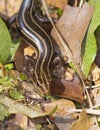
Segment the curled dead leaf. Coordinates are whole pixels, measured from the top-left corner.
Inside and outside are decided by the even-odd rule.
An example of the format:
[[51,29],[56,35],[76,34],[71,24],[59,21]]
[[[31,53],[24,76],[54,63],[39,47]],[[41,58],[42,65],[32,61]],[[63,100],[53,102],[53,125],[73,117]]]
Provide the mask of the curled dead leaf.
[[74,77],[74,79],[70,81],[64,80],[65,79],[57,80],[55,81],[52,86],[50,92],[51,94],[60,96],[66,98],[76,101],[82,103],[84,98],[83,97],[83,93],[82,86],[81,82],[78,77]]

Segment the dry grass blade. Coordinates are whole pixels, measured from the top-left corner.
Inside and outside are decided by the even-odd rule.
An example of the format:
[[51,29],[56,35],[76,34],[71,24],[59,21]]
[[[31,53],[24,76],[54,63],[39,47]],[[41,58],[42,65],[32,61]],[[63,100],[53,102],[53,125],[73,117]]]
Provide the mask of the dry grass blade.
[[[97,88],[99,88],[100,86],[100,84],[96,84],[96,85],[91,86],[92,89]],[[87,86],[85,87],[88,89],[91,87]]]
[[[61,44],[62,44],[62,48],[60,48],[63,56],[68,56],[68,57],[73,63],[74,64],[78,74],[82,82],[85,93],[86,92],[90,107],[92,107],[92,103],[90,97],[86,88],[85,85],[82,74],[81,70],[79,66],[76,62],[74,58],[73,54],[70,47],[68,45],[61,34],[59,30],[53,22],[48,11],[47,6],[45,0],[41,0],[47,15],[47,16],[51,23],[54,29],[60,40]],[[60,46],[61,46],[61,45],[57,45]],[[70,55],[67,55],[68,54]]]
[[84,0],[80,0],[79,7],[83,7],[82,6],[84,2]]
[[100,107],[100,104],[96,104],[98,105],[95,105],[89,109],[93,110],[91,109],[95,109],[99,107]]
[[[85,110],[87,114],[93,115],[100,116],[100,110],[90,109],[85,109]],[[74,113],[81,113],[84,109],[71,109],[67,112],[69,112],[69,114]]]

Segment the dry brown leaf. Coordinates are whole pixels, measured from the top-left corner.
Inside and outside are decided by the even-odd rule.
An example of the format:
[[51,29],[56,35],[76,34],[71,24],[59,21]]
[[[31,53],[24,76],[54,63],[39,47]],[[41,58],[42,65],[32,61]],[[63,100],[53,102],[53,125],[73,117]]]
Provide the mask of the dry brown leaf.
[[[68,114],[67,110],[72,109],[76,108],[75,107],[74,103],[72,101],[64,99],[58,99],[60,100],[55,100],[50,103],[44,103],[43,105],[44,109],[46,112],[50,112],[50,109],[51,111],[53,107],[58,106],[57,109],[57,111],[53,114],[56,115],[63,116],[67,116]],[[71,115],[74,117],[75,117],[75,115]]]
[[60,96],[66,98],[79,102],[83,102],[83,93],[82,86],[81,82],[78,77],[74,77],[74,79],[70,81],[64,80],[65,79],[57,80],[56,80],[51,88],[51,91],[50,89],[51,94]]
[[[61,17],[58,21],[57,24],[56,24],[61,33],[64,38],[66,42],[70,48],[74,56],[74,58],[77,64],[78,62],[79,64],[81,57],[81,48],[82,42],[84,37],[89,24],[92,16],[93,14],[94,8],[90,6],[86,3],[85,3],[82,8],[76,7],[66,6],[64,11]],[[55,29],[53,29],[51,34],[56,41],[58,45],[60,45],[60,49],[62,46],[61,42],[60,44],[59,41],[60,42],[59,38],[56,34]],[[69,54],[66,55],[69,57],[70,57]],[[67,53],[69,52],[65,52]]]
[[6,122],[1,129],[2,130],[21,130],[23,129],[19,126],[12,123],[14,122]]
[[18,12],[20,5],[22,1],[23,0],[0,0],[0,16],[1,14],[3,18],[6,19],[9,17],[13,16],[14,14]]
[[[29,55],[27,56],[32,56],[35,52],[35,48],[31,46],[29,46],[25,48],[24,51],[24,56]],[[33,50],[33,48],[34,48],[34,49]]]
[[80,114],[79,117],[79,119],[72,124],[71,130],[99,130],[99,128],[95,121],[96,120],[92,117],[87,115],[84,109]]
[[69,115],[67,117],[63,117],[63,118],[59,116],[56,116],[54,121],[56,125],[59,129],[60,130],[70,130],[71,128],[72,123],[77,119],[75,118],[74,118]]
[[[34,59],[38,58],[37,57],[37,53],[35,48],[30,46],[31,45],[27,45],[29,44],[25,42],[27,41],[22,40],[21,43],[18,48],[15,54],[15,58],[14,56],[15,60],[15,64],[18,71],[22,71],[23,67],[25,67],[25,63],[27,67],[27,64],[25,62],[25,56],[31,57]],[[33,58],[33,57],[34,57],[35,58]]]
[[55,7],[60,7],[58,8],[64,9],[65,5],[66,6],[68,2],[68,0],[46,0],[46,2],[47,4]]
[[26,130],[27,128],[28,117],[22,114],[16,114],[15,117],[15,121],[16,125],[18,125],[24,129]]
[[4,128],[6,128],[6,130],[22,130],[22,129],[27,130],[31,130],[29,129],[36,130],[35,126],[28,118],[28,117],[22,114],[18,114],[20,113],[16,114],[15,115],[15,116],[9,118],[11,119],[7,119],[0,128],[3,130],[5,130]]
[[34,90],[33,84],[28,82],[23,81],[23,82],[20,83],[21,86],[24,92],[27,97],[28,99],[28,97],[32,99],[38,99],[36,100],[41,99],[43,98],[39,95],[39,91],[37,90],[38,91]]
[[50,111],[53,107],[58,106],[57,109],[57,111],[53,114],[54,120],[53,120],[56,125],[59,129],[60,130],[67,130],[65,129],[70,130],[69,128],[71,128],[72,122],[76,120],[77,114],[70,114],[69,116],[68,110],[74,108],[75,108],[75,106],[73,102],[69,100],[63,99],[58,99],[60,100],[55,100],[50,103],[44,103],[43,105],[44,109],[46,112]]
[[19,125],[17,121],[16,123],[16,120],[14,116],[11,117],[3,123],[1,127],[0,126],[1,130],[6,130],[4,129],[9,130],[22,130],[21,125],[20,127],[20,123]]
[[24,41],[22,41],[17,50],[15,54],[15,58],[14,56],[15,60],[15,64],[18,71],[22,71],[22,70],[24,66],[24,60],[25,62],[24,55],[24,49],[28,47],[28,44]]

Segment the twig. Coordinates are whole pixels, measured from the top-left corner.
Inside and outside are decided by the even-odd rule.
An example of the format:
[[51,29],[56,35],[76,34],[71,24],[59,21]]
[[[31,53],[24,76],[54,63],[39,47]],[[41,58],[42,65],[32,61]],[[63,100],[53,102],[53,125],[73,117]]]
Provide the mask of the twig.
[[100,107],[100,104],[96,104],[98,105],[95,105],[92,107],[88,109],[94,109]]
[[79,7],[81,8],[84,2],[84,0],[80,0]]
[[87,114],[95,115],[100,116],[100,110],[88,109],[71,109],[68,111],[71,115],[71,113],[79,113],[83,111],[84,110],[85,110]]
[[[90,87],[92,88],[94,88],[92,89],[100,87],[100,84],[96,84],[98,85],[94,85]],[[87,89],[91,88],[88,86],[86,86]]]

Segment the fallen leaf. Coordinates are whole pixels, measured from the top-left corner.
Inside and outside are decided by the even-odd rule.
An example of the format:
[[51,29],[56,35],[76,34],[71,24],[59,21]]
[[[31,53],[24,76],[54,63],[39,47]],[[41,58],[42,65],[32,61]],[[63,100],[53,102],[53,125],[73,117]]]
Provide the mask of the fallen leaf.
[[[91,5],[90,7],[87,3],[85,3],[82,8],[76,7],[66,6],[63,13],[61,17],[58,21],[56,25],[62,35],[69,47],[73,54],[74,58],[77,63],[79,63],[81,59],[81,50],[82,42],[84,38],[86,32],[92,16],[93,14],[94,9]],[[62,44],[58,42],[60,42],[60,41],[55,32],[53,28],[51,34],[56,41],[60,49],[62,48]],[[69,57],[70,57],[69,54],[66,55]],[[62,51],[61,53],[63,53]],[[69,52],[65,52],[67,53]],[[69,60],[71,60],[70,58]]]
[[[62,116],[67,116],[68,114],[67,110],[72,109],[76,108],[75,107],[74,103],[72,101],[65,99],[58,99],[60,100],[55,100],[49,103],[45,103],[44,102],[43,107],[45,111],[46,113],[47,111],[47,113],[52,110],[53,107],[57,106],[57,110],[56,111],[53,115],[53,116],[57,115]],[[73,117],[75,116],[73,115],[72,115]]]
[[99,128],[95,121],[93,117],[87,115],[84,109],[80,114],[79,117],[79,119],[72,124],[71,130],[99,130]]
[[17,50],[15,54],[14,60],[15,58],[15,64],[18,71],[22,71],[22,70],[24,66],[24,60],[25,62],[24,55],[24,49],[28,47],[28,44],[24,41],[22,41]]
[[15,120],[16,126],[18,124],[21,128],[26,129],[27,129],[28,121],[28,117],[22,114],[16,114],[15,116]]
[[[9,116],[9,119],[6,119],[0,128],[3,130],[31,130],[29,129],[34,130],[36,130],[36,128],[32,121],[26,116],[20,113],[18,113],[13,116]],[[7,129],[4,129],[5,128]]]
[[40,99],[41,101],[42,97],[39,95],[39,91],[34,88],[32,83],[26,82],[24,81],[20,83],[20,85],[22,88],[24,92],[25,90],[24,94],[25,96],[30,98],[33,99]]
[[19,126],[12,123],[14,122],[6,122],[6,124],[5,122],[1,128],[1,130],[6,130],[4,129],[9,130],[21,130],[23,129]]
[[23,100],[24,98],[24,96],[16,90],[10,90],[9,93],[10,97],[15,100]]
[[75,77],[74,78],[74,79],[70,81],[64,80],[65,79],[57,80],[55,81],[50,89],[51,89],[50,92],[51,94],[60,96],[66,98],[76,101],[81,103],[82,101],[83,103],[83,93],[82,86],[81,82],[77,76]]
[[0,95],[0,103],[7,107],[7,110],[9,114],[21,113],[31,118],[40,117],[41,116],[45,116],[49,114],[53,114],[54,111],[55,113],[56,107],[56,106],[52,109],[53,110],[48,113],[45,113],[41,111],[42,110],[35,108],[37,107],[33,107],[33,109],[28,107],[23,104],[17,102],[5,96]]
[[14,82],[12,78],[13,77],[7,76],[3,77],[5,78],[0,78],[0,93],[5,90],[12,88],[14,85],[14,83],[12,82]]
[[[29,46],[25,48],[24,51],[24,57],[25,55],[32,56],[34,54],[35,54],[36,49],[34,47],[30,46]],[[33,50],[33,48],[34,48],[34,49]]]
[[66,117],[56,116],[54,122],[59,129],[60,130],[71,130],[71,126],[74,121],[78,119],[72,117],[69,115]]
[[6,109],[3,105],[0,104],[0,121],[3,121],[5,117],[7,117],[9,115]]
[[[23,0],[5,0],[7,1],[3,0],[0,0],[0,16],[2,16],[5,20],[12,16],[16,13],[18,12],[20,5],[22,1]],[[12,4],[13,3],[15,4]]]
[[57,106],[57,110],[56,111],[53,115],[54,119],[53,121],[59,129],[64,130],[71,130],[68,128],[71,128],[72,122],[76,120],[77,116],[77,114],[70,114],[69,116],[68,110],[76,108],[75,107],[75,106],[73,102],[69,100],[63,99],[64,98],[57,100],[53,100],[52,102],[48,103],[44,103],[43,106],[44,110],[47,112],[51,110],[55,105]]
[[60,9],[64,9],[65,5],[66,6],[68,2],[68,0],[46,0],[46,3],[52,6],[62,8]]
[[[30,46],[31,45],[27,45],[29,44],[24,40],[22,40],[21,43],[18,48],[16,52],[14,57],[15,61],[15,65],[18,71],[23,71],[23,68],[27,68],[28,66],[29,61],[31,65],[32,64],[33,65],[35,61],[35,60],[37,57],[37,52],[35,48]],[[30,60],[31,58],[30,62],[28,59],[25,59],[25,56],[29,57],[27,58],[31,57]]]

